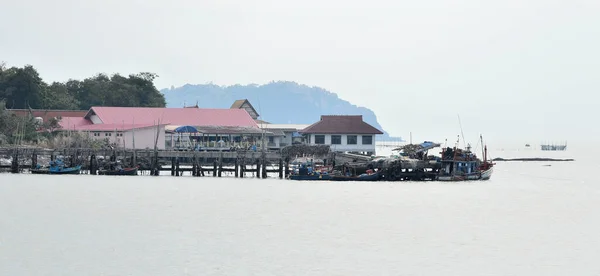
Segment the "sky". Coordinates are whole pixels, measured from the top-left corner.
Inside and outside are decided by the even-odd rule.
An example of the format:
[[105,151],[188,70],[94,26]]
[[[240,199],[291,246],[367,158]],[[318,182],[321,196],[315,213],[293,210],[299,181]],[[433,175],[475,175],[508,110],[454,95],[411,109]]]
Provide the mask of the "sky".
[[129,0],[76,1],[72,0],[0,0],[0,60],[11,66],[34,65],[46,81],[64,81],[70,78],[80,79],[99,73],[122,73],[152,72],[160,75],[155,84],[159,89],[187,84],[211,83],[222,85],[261,83],[283,80],[324,88],[357,105],[373,109],[384,129],[394,135],[408,138],[411,132],[414,140],[454,140],[462,131],[466,140],[475,142],[481,133],[489,143],[518,145],[567,140],[574,143],[595,142],[600,133],[597,122],[600,117],[598,92],[600,82],[600,0],[551,1],[531,0],[480,1],[476,0],[383,1],[323,0],[284,1],[256,0],[252,1],[212,0],[185,1]]

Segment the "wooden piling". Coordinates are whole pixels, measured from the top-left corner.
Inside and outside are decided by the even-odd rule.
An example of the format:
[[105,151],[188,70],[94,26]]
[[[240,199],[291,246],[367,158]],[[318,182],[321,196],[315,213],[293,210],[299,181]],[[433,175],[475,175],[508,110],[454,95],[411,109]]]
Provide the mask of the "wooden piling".
[[19,156],[18,150],[17,149],[13,155],[13,159],[11,163],[11,173],[19,173],[19,164],[18,160]]
[[289,158],[286,158],[285,163],[285,178],[288,178],[290,173],[289,168]]
[[263,179],[266,179],[267,177],[267,166],[266,161],[263,157],[261,164],[262,163],[261,171],[261,175]]
[[260,178],[260,173],[261,165],[260,160],[256,160],[256,177],[259,178]]
[[172,157],[171,160],[171,176],[175,176],[175,157]]
[[240,178],[244,178],[245,173],[246,169],[246,165],[244,160],[242,160],[242,164],[240,166]]
[[90,157],[89,163],[89,167],[90,175],[96,175],[97,171],[96,157],[93,153]]
[[37,162],[38,158],[36,153],[34,153],[36,152],[32,153],[31,162],[31,169],[36,169],[37,165]]
[[236,158],[234,165],[234,174],[236,178],[239,176],[238,167],[238,161]]
[[218,161],[214,160],[213,165],[213,177],[216,177],[217,175],[217,162]]
[[223,168],[222,165],[222,161],[219,162],[218,173],[218,177],[221,177],[222,175]]
[[279,159],[278,169],[279,173],[279,178],[282,179],[283,179],[283,159]]
[[177,157],[175,162],[176,168],[176,176],[181,176],[182,172],[180,170],[180,162],[178,157]]

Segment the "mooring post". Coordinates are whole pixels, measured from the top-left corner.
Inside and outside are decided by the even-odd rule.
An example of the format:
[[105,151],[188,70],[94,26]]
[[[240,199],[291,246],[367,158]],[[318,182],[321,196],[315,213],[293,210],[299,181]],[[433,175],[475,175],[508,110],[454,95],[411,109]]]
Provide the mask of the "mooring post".
[[171,159],[171,176],[174,176],[175,174],[175,159],[173,156]]
[[261,166],[260,159],[257,159],[256,162],[256,177],[259,178],[260,178],[260,172]]
[[37,155],[34,150],[33,154],[32,152],[31,163],[31,169],[36,169],[37,165]]
[[222,172],[223,168],[222,160],[219,160],[218,175],[218,177],[221,177],[222,176]]
[[246,165],[245,160],[242,160],[242,164],[240,166],[240,177],[243,178],[244,178],[246,167]]
[[261,175],[263,179],[266,179],[267,177],[267,166],[266,161],[263,157],[261,164],[262,163],[261,171]]
[[11,172],[14,173],[19,173],[19,164],[18,160],[19,156],[18,150],[16,150],[14,156],[13,154],[13,159],[11,165]]
[[177,157],[175,162],[176,170],[176,176],[181,176],[182,172],[180,170],[180,162],[179,157]]
[[213,177],[216,177],[217,175],[217,162],[218,161],[214,160],[213,165]]
[[283,159],[280,158],[279,161],[278,168],[279,174],[279,178],[282,179],[283,179]]
[[239,176],[238,167],[238,159],[235,159],[234,164],[234,174],[236,178]]
[[285,178],[288,178],[290,173],[289,168],[289,157],[287,157],[285,161]]

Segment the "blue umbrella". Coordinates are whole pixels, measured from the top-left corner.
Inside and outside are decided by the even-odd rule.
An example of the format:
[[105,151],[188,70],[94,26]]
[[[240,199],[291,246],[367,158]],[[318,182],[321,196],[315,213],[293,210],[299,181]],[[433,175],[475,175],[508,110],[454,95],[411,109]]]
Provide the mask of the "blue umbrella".
[[199,131],[194,127],[192,126],[181,126],[177,128],[176,127],[175,132],[180,133],[195,133]]

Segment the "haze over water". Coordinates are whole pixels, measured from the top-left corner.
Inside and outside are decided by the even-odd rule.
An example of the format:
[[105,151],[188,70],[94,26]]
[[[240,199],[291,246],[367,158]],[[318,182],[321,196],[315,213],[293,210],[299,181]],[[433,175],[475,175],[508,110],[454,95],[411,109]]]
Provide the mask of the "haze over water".
[[[48,176],[0,174],[0,275],[597,275],[600,271],[597,260],[600,226],[597,211],[600,207],[600,188],[591,176],[600,166],[589,162],[595,155],[571,150],[563,153],[546,153],[576,158],[577,162],[499,162],[491,181],[454,183],[424,182],[297,182],[272,179],[265,180],[225,178],[159,177]],[[494,157],[524,157],[523,151],[501,154],[494,150]]]

